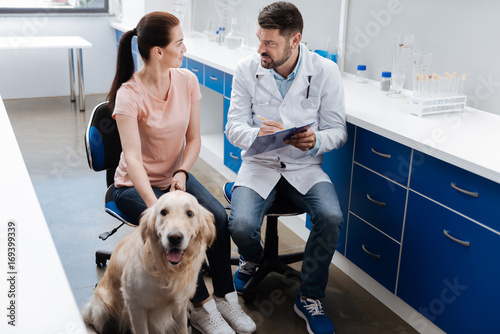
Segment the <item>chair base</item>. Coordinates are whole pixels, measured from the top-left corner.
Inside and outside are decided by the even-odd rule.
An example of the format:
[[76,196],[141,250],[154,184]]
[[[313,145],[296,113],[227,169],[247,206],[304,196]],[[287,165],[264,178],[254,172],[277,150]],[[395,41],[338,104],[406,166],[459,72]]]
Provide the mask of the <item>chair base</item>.
[[[275,272],[282,275],[288,279],[292,279],[300,283],[301,279],[301,273],[287,264],[299,262],[303,260],[304,253],[302,252],[278,255],[278,250],[279,238],[277,232],[278,217],[274,216],[267,216],[267,223],[265,240],[263,254],[262,258],[255,273],[242,290],[241,294],[245,302],[253,302],[256,297],[256,287],[264,280],[266,276],[272,272]],[[233,258],[230,260],[232,265],[239,265],[239,257]]]

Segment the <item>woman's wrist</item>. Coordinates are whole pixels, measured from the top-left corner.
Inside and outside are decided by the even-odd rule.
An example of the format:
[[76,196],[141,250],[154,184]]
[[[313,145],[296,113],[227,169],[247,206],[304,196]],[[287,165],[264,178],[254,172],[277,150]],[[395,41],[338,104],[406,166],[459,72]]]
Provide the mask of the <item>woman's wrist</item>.
[[189,172],[187,170],[183,169],[178,169],[174,171],[172,177],[173,177],[178,173],[184,173],[186,178],[186,182],[188,180],[189,176]]

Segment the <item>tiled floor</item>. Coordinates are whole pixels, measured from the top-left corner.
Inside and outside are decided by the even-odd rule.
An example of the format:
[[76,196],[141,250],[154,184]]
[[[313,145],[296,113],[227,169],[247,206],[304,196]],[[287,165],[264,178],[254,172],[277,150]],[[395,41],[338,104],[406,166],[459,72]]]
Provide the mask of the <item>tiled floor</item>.
[[[123,227],[113,236],[105,242],[98,239],[98,235],[117,226],[117,221],[103,211],[103,196],[106,188],[104,173],[95,173],[88,168],[83,141],[87,121],[93,107],[104,99],[103,95],[87,96],[87,112],[81,112],[65,97],[15,100],[5,100],[4,102],[43,211],[77,303],[80,308],[89,298],[96,283],[104,271],[95,267],[94,254],[97,249],[111,250],[117,242],[132,230],[128,227]],[[324,307],[336,327],[336,334],[383,334],[392,333],[405,334],[417,332],[332,264]],[[281,277],[272,275],[259,288],[256,303],[243,305],[245,309],[258,325],[258,333],[307,333],[304,322],[293,313],[296,286],[283,284]],[[200,159],[192,172],[225,204],[221,194],[221,185],[226,181],[222,176]],[[281,250],[292,251],[303,246],[303,241],[282,225],[280,229]],[[284,293],[280,299],[270,299],[271,292],[279,288]],[[50,261],[47,261],[47,273],[50,274]]]

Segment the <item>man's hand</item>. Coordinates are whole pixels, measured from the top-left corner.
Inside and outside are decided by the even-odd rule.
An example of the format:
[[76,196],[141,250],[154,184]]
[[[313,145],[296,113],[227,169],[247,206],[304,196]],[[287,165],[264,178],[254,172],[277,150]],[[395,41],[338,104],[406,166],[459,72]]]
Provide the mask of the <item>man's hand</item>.
[[284,128],[283,124],[280,122],[272,120],[265,120],[260,128],[258,135],[259,136],[274,134],[275,132],[283,130]]
[[301,132],[296,134],[292,137],[285,140],[285,143],[293,146],[303,151],[306,151],[315,146],[316,142],[316,137],[314,132],[310,127],[307,131]]

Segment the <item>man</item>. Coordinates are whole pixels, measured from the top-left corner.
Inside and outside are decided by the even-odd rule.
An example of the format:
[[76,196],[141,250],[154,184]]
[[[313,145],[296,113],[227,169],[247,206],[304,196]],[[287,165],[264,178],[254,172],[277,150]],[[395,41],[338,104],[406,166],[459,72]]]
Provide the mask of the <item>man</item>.
[[[347,138],[343,89],[341,75],[335,63],[311,52],[301,43],[303,24],[301,13],[292,3],[276,2],[266,7],[259,13],[257,33],[259,41],[258,53],[241,61],[238,66],[233,79],[231,102],[226,129],[227,138],[234,145],[242,148],[243,161],[232,192],[231,211],[229,221],[229,229],[240,254],[240,263],[234,278],[235,289],[240,292],[254,273],[262,255],[260,236],[263,217],[277,196],[285,196],[309,214],[312,221],[312,228],[306,244],[301,273],[301,283],[294,306],[295,312],[306,321],[309,333],[334,333],[334,326],[325,314],[319,299],[325,297],[329,268],[336,246],[343,219],[335,189],[326,173],[321,168],[324,153],[342,146]],[[305,125],[313,122],[309,129],[285,140],[286,146],[280,149],[249,156],[244,156],[257,136],[267,135],[286,128]]]

